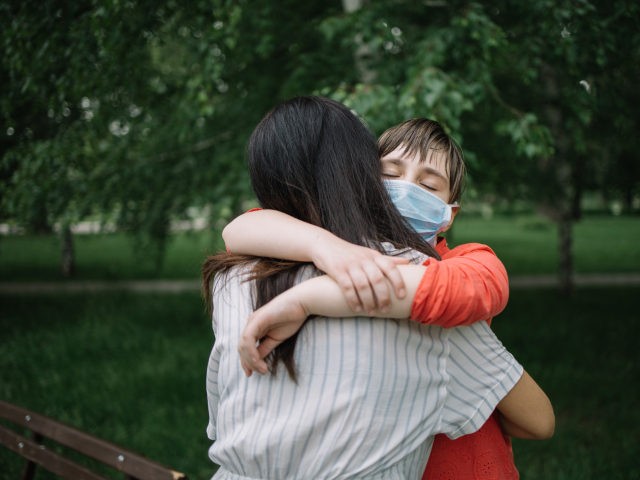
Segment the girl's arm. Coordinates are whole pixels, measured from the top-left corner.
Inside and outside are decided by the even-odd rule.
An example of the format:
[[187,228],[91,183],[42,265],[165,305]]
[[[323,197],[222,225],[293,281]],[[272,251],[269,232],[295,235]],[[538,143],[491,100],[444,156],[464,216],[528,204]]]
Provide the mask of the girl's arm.
[[[261,210],[246,213],[233,220],[223,231],[223,237],[228,249],[236,253],[303,261],[310,261],[336,281],[341,288],[351,309],[355,312],[365,311],[370,314],[377,308],[385,315],[391,300],[391,289],[399,299],[404,296],[403,280],[396,266],[407,261],[393,257],[385,256],[375,250],[351,244],[316,226],[300,221],[280,212],[271,210]],[[441,262],[430,258],[430,268],[426,270],[413,301],[410,318],[418,322],[448,327],[466,325],[481,320],[487,320],[501,312],[507,304],[509,289],[506,271],[502,263],[489,247],[479,244],[465,244],[445,253]],[[392,288],[388,287],[385,279],[391,282]]]
[[[245,374],[249,377],[254,370],[264,374],[268,372],[267,364],[263,360],[273,349],[300,329],[309,315],[336,317],[353,315],[337,283],[327,276],[321,276],[300,283],[278,296],[251,315],[240,338],[238,349]],[[525,372],[519,381],[498,405],[498,410],[502,413],[504,431],[510,435],[522,438],[548,438],[553,434],[555,419],[549,399],[531,377]],[[387,313],[374,312],[368,316],[390,318],[407,318],[412,306],[411,299],[418,287],[427,266],[403,265],[398,267],[407,289],[407,297],[393,300]]]
[[520,380],[498,405],[497,409],[500,413],[502,429],[506,434],[517,438],[530,439],[547,439],[553,436],[555,428],[555,415],[549,398],[528,373],[525,371]]
[[[395,266],[408,263],[407,259],[384,255],[376,250],[352,244],[339,238],[325,230],[274,210],[258,210],[248,212],[237,217],[224,228],[222,235],[228,250],[234,253],[314,263],[316,267],[331,276],[338,284],[342,290],[350,307],[355,311],[372,311],[376,309],[385,310],[390,302],[391,289],[400,299],[405,295],[403,280]],[[391,287],[385,280],[390,281]]]
[[[355,315],[337,283],[326,274],[302,282],[277,296],[268,303],[255,311],[249,318],[239,341],[238,349],[245,374],[249,377],[254,370],[265,374],[268,369],[264,358],[280,344],[300,329],[309,315],[318,315],[332,317],[354,316]],[[419,265],[399,265],[398,269],[408,294],[401,298],[394,298],[385,312],[376,310],[366,316],[389,318],[408,318],[411,309],[413,296],[427,267]]]
[[468,325],[479,320],[488,320],[502,311],[506,306],[509,295],[508,277],[504,265],[488,246],[474,243],[459,246],[443,254],[443,261],[431,259],[424,263],[430,266],[423,277],[415,297],[410,319],[423,323],[449,327]]

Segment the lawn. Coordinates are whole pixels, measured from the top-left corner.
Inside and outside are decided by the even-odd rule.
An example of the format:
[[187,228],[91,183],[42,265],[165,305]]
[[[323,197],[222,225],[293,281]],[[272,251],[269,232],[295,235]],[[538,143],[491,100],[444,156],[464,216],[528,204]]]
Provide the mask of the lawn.
[[[192,480],[209,478],[213,470],[207,456],[206,422],[208,418],[204,385],[206,363],[212,341],[211,327],[198,293],[166,296],[121,294],[1,297],[0,329],[2,333],[0,344],[0,398],[46,414],[128,448],[175,469],[188,472]],[[14,454],[0,447],[0,479],[5,480],[20,478]]]
[[[471,242],[485,243],[492,247],[504,263],[511,275],[526,274],[547,274],[556,272],[558,261],[558,239],[556,225],[541,217],[532,215],[506,216],[496,216],[488,220],[477,216],[464,216],[462,212],[454,225],[452,240],[456,244]],[[574,260],[576,273],[588,273],[640,272],[640,217],[634,216],[617,217],[601,215],[587,217],[574,225]]]
[[[209,478],[213,469],[206,456],[208,442],[204,433],[207,417],[204,387],[205,369],[212,333],[198,294],[138,295],[109,293],[89,295],[0,296],[2,307],[0,314],[0,398],[32,408],[106,438],[188,474],[192,480]],[[636,311],[640,288],[578,289],[573,298],[565,299],[552,290],[514,290],[508,308],[493,324],[502,340],[546,390],[555,405],[557,420],[556,437],[545,442],[517,441],[514,446],[517,464],[523,480],[545,480],[634,479],[640,476],[636,450],[640,442],[640,364],[637,342],[640,330]],[[0,447],[1,479],[18,479],[19,466],[13,454]]]
[[[204,388],[204,368],[213,336],[199,296],[195,293],[167,295],[112,293],[81,295],[0,296],[0,397],[65,421],[187,473],[192,480],[209,478],[214,469],[206,455],[208,441],[204,434],[207,418]],[[554,439],[544,442],[516,441],[514,447],[522,479],[640,479],[635,450],[640,443],[640,357],[635,341],[640,332],[636,311],[640,288],[578,289],[573,298],[565,299],[552,290],[513,290],[508,308],[493,324],[503,340],[550,395],[555,406],[558,424]],[[149,249],[136,249],[131,239],[121,234],[76,235],[78,279],[197,279],[203,256],[222,247],[218,232],[200,232],[171,236],[162,268],[156,269]],[[472,241],[490,244],[503,260],[511,275],[555,272],[557,258],[555,225],[535,216],[497,216],[490,219],[460,215],[449,242],[454,245]],[[575,225],[575,263],[577,272],[640,272],[640,219],[636,217],[591,216]],[[59,244],[54,236],[0,237],[0,281],[61,280],[58,270]],[[14,455],[0,448],[0,480],[17,478],[21,466]],[[621,434],[614,427],[628,427]]]
[[[160,269],[156,269],[149,249],[136,249],[132,240],[122,234],[80,235],[75,236],[77,255],[77,279],[110,279],[197,278],[202,260],[206,254],[222,248],[219,232],[200,232],[174,235],[169,240],[164,261]],[[555,225],[544,219],[533,215],[507,216],[496,216],[490,219],[467,215],[462,212],[456,221],[452,234],[452,243],[480,242],[490,245],[502,259],[511,275],[555,273],[557,264],[557,237]],[[580,273],[639,272],[640,265],[640,217],[634,216],[615,217],[602,215],[588,217],[575,225],[574,242],[575,268]],[[60,246],[55,236],[14,236],[0,238],[0,281],[49,280],[61,280],[58,263]]]
[[[160,268],[156,267],[153,247],[136,245],[133,239],[121,233],[80,235],[74,237],[76,253],[77,274],[76,279],[122,280],[129,279],[181,279],[198,278],[200,274],[200,267],[205,256],[222,248],[222,242],[219,234],[211,232],[191,232],[172,235],[167,243],[166,254]],[[51,280],[63,280],[59,268],[60,246],[58,238],[53,235],[0,236],[0,281]]]
[[552,290],[525,290],[512,292],[508,307],[495,321],[493,325],[499,336],[549,395],[554,405],[557,419],[556,433],[552,440],[542,442],[514,441],[515,458],[523,480],[546,479],[560,480],[613,479],[640,479],[640,465],[637,454],[640,443],[640,357],[636,339],[640,331],[637,310],[640,288],[585,289],[577,290],[573,298],[565,299]]

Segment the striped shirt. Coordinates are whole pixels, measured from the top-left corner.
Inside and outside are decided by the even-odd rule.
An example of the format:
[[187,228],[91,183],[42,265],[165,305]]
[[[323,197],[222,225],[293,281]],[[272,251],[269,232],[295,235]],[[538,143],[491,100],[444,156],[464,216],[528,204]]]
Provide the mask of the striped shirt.
[[[449,329],[402,320],[373,319],[366,317],[332,319],[317,317],[306,323],[299,335],[295,352],[295,361],[298,371],[298,385],[292,382],[281,365],[277,376],[255,374],[247,379],[241,368],[237,351],[238,340],[252,308],[252,282],[243,282],[239,270],[235,269],[215,280],[213,325],[216,340],[209,359],[206,383],[210,419],[206,433],[214,442],[209,451],[210,459],[221,466],[214,479],[421,479],[435,433],[445,433],[453,438],[478,430],[523,374],[522,367],[502,345],[485,322]],[[312,276],[309,268],[304,275]]]

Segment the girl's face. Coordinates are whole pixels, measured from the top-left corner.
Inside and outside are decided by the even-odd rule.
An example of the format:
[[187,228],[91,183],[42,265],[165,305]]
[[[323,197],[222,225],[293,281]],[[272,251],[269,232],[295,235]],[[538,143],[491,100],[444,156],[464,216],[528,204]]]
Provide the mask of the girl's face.
[[402,180],[413,183],[435,195],[446,203],[449,203],[451,194],[449,178],[446,167],[447,163],[445,154],[431,149],[425,161],[418,153],[414,155],[406,153],[404,147],[401,146],[393,151],[381,158],[383,178],[391,180]]

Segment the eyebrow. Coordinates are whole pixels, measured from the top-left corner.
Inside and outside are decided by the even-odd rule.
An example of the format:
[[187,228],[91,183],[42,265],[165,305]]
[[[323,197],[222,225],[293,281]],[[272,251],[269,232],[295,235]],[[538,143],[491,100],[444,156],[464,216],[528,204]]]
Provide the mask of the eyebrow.
[[[426,173],[434,175],[441,178],[447,182],[449,182],[449,179],[439,171],[431,167],[427,166],[421,167],[422,171],[426,172]],[[402,165],[406,162],[404,160],[397,158],[391,158],[385,157],[381,159],[381,162],[387,162],[392,163],[396,165]]]

